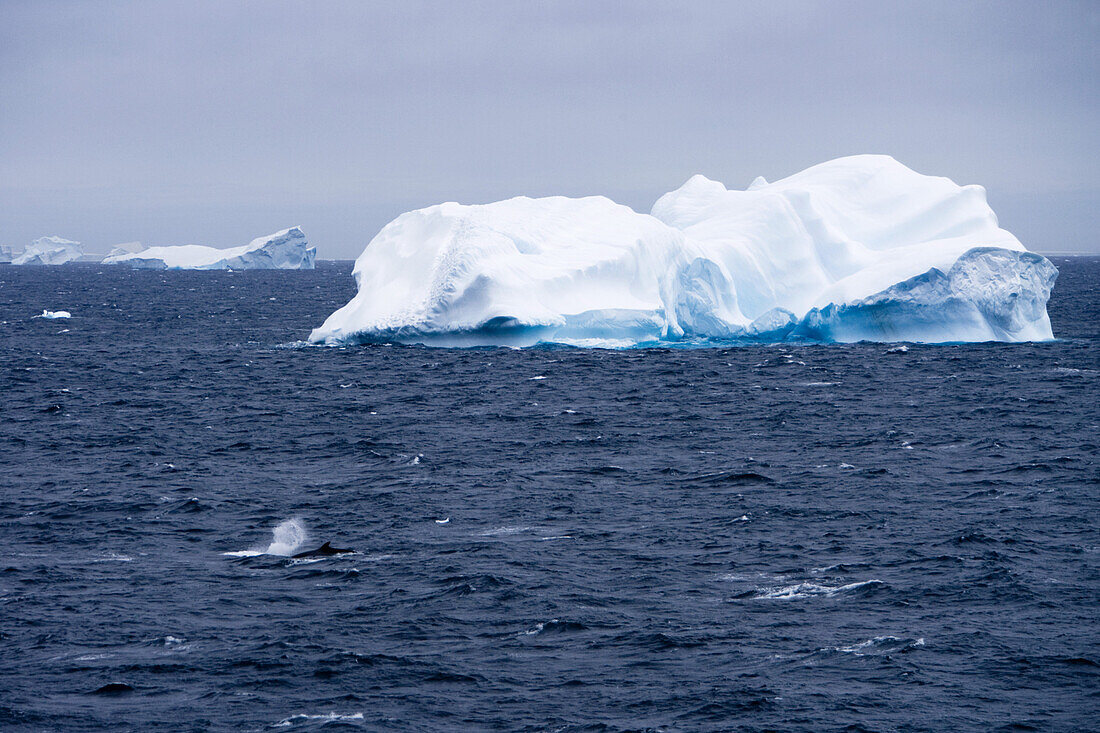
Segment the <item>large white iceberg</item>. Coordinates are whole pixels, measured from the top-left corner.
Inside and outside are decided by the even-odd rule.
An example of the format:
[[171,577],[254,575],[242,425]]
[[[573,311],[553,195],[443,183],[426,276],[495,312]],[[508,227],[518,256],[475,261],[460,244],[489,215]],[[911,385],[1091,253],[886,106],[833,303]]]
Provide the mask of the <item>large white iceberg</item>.
[[772,184],[758,178],[746,191],[732,191],[699,175],[659,199],[648,216],[603,198],[517,198],[475,207],[448,203],[404,214],[382,229],[354,264],[358,294],[311,333],[310,341],[329,344],[395,341],[448,345],[562,343],[617,345],[703,339],[770,341],[1021,341],[1053,338],[1045,307],[1058,272],[1048,260],[1030,252],[998,224],[980,186],[958,186],[948,179],[917,174],[888,156],[863,155],[832,160]]
[[304,234],[297,226],[255,239],[247,245],[235,248],[221,249],[200,245],[160,246],[147,248],[135,252],[117,248],[103,260],[103,264],[120,264],[142,269],[242,270],[253,269],[314,269],[316,248],[309,246]]
[[139,241],[133,241],[116,245],[108,252],[105,258],[137,253],[143,251],[146,247]]
[[60,265],[80,259],[84,254],[79,242],[69,240],[56,236],[36,238],[23,253],[15,257],[11,261],[13,265]]

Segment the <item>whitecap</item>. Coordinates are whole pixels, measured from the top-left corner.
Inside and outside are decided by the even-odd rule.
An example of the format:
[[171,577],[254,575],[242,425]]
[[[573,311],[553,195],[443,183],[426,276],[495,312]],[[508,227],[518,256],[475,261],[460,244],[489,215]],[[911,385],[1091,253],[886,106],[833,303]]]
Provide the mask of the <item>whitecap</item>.
[[545,623],[537,623],[534,628],[520,633],[519,636],[528,636],[540,634],[545,629],[546,623],[554,624],[559,623],[559,619],[554,618]]
[[488,537],[495,536],[500,536],[516,534],[530,531],[534,528],[527,526],[504,526],[478,533],[478,536]]
[[359,721],[364,720],[364,714],[360,712],[355,713],[343,714],[333,712],[325,714],[299,714],[291,716],[275,723],[273,727],[288,727],[300,722],[317,721],[325,723],[351,721]]
[[892,652],[901,651],[911,648],[925,646],[924,638],[912,639],[903,639],[896,636],[888,635],[879,636],[847,646],[833,647],[834,651],[851,654],[858,656],[864,656],[878,652]]
[[838,586],[830,586],[809,582],[796,583],[792,585],[770,588],[758,588],[752,599],[773,599],[777,600],[800,599],[822,596],[829,597],[853,591],[864,587],[885,585],[882,580],[872,579]]
[[106,555],[94,559],[92,562],[96,563],[113,562],[132,562],[133,558],[129,556],[112,552]]

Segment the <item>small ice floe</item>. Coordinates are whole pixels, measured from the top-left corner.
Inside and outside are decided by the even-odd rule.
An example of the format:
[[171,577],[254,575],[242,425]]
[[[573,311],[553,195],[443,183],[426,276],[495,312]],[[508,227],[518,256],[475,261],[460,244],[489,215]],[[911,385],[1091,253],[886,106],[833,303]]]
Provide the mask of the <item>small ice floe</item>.
[[44,310],[38,317],[45,319],[66,319],[71,318],[71,313],[63,310],[56,311]]
[[843,470],[850,470],[855,469],[855,466],[851,464],[845,463],[840,463],[837,467]]
[[890,348],[886,350],[885,354],[903,354],[908,353],[909,349],[908,345],[899,345]]
[[450,517],[443,519],[438,519],[434,520],[436,524],[443,525],[448,524],[450,521]]
[[534,381],[545,380],[546,376],[542,375],[538,375],[532,377],[527,380],[530,381]]
[[280,728],[293,726],[300,723],[309,722],[316,722],[324,724],[342,722],[360,721],[364,720],[364,714],[360,712],[343,714],[331,712],[326,714],[299,714],[291,716],[275,723],[273,727]]

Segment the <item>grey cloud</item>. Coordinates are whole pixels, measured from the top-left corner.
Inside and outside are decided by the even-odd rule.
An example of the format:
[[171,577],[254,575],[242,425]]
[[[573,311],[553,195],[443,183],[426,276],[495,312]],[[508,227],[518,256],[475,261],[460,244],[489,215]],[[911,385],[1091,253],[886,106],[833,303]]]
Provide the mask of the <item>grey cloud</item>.
[[740,187],[761,173],[771,180],[841,154],[888,152],[919,171],[984,184],[1005,225],[1038,251],[1098,251],[1100,79],[1100,6],[1092,3],[941,2],[567,3],[11,2],[0,3],[0,242],[19,244],[52,232],[104,249],[115,242],[238,244],[262,233],[300,223],[326,257],[354,257],[382,224],[403,210],[444,200],[485,201],[520,194],[604,194],[645,211],[656,197],[697,171]]

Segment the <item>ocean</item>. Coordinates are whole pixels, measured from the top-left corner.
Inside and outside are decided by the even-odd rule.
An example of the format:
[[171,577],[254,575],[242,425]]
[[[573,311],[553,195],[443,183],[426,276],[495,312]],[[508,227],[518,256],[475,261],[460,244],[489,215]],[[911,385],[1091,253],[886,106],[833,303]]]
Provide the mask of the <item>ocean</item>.
[[[609,351],[557,347],[452,350],[390,345],[332,348],[302,346],[310,330],[355,293],[348,263],[322,263],[312,272],[149,272],[95,265],[0,268],[0,729],[7,731],[397,730],[594,731],[1079,731],[1100,729],[1100,399],[1100,258],[1054,258],[1061,272],[1049,307],[1057,342],[1036,344],[760,346]],[[354,553],[293,558],[328,541]],[[44,309],[71,311],[70,319],[35,318]]]

